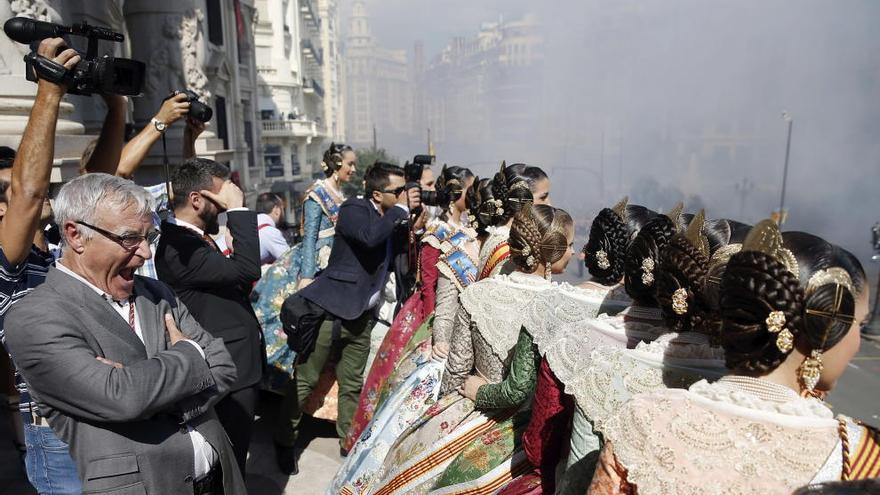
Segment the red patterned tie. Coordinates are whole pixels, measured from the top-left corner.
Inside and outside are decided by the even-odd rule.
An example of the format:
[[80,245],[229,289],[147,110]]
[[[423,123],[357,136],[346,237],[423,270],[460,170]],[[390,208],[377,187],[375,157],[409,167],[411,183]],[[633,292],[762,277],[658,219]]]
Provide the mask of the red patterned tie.
[[131,330],[136,333],[135,310],[135,305],[134,298],[133,296],[129,298],[129,320],[128,320]]

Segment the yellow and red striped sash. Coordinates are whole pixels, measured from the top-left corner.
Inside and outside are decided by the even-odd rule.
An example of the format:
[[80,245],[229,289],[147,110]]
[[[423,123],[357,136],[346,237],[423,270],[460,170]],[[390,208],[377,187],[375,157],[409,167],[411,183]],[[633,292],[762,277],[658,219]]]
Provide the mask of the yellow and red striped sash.
[[850,456],[850,465],[848,474],[844,479],[851,480],[855,480],[875,478],[880,476],[880,431],[872,427],[863,424],[859,424],[863,430],[862,438],[853,455]]
[[497,245],[488,259],[486,264],[480,274],[478,279],[481,280],[489,277],[496,266],[505,260],[510,256],[510,250],[507,240]]

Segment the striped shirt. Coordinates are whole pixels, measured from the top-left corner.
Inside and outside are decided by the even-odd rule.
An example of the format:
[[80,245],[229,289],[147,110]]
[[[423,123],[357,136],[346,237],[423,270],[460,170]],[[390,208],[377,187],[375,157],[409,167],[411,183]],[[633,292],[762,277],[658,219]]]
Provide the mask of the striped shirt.
[[[49,266],[54,265],[54,257],[50,254],[41,251],[33,245],[26,261],[17,267],[11,266],[4,253],[0,247],[0,339],[3,343],[5,348],[5,315],[11,306],[20,300],[45,281]],[[36,404],[32,402],[27,386],[20,373],[16,369],[15,374],[15,384],[20,396],[20,410],[25,413],[37,411]]]

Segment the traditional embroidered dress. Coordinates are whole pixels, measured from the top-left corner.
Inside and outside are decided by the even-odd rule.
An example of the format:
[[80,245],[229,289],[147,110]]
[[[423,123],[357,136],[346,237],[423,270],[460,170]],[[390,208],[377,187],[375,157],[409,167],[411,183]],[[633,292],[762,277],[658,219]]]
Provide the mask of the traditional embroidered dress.
[[[584,291],[565,284],[552,284],[541,277],[516,272],[483,280],[469,287],[461,295],[462,310],[458,314],[449,357],[441,387],[441,399],[402,435],[386,458],[381,480],[375,493],[491,493],[502,486],[526,466],[517,436],[528,421],[529,397],[534,386],[536,371],[536,358],[530,334],[520,329],[538,325],[531,320],[536,316],[553,317],[528,310],[529,305],[547,292],[568,291],[579,294]],[[490,383],[478,390],[476,404],[455,392],[473,369]],[[594,299],[591,305],[578,306],[575,319],[594,318],[602,299]]]
[[292,377],[295,354],[287,345],[287,338],[282,329],[280,318],[281,307],[286,298],[295,292],[298,281],[302,278],[313,278],[317,272],[326,267],[332,246],[339,209],[344,197],[323,180],[317,180],[309,190],[303,203],[302,231],[303,240],[286,252],[268,268],[254,288],[252,305],[263,330],[269,367],[267,381],[270,389],[280,389]]
[[371,485],[391,446],[402,432],[436,402],[445,363],[430,359],[432,332],[435,342],[449,342],[454,316],[459,312],[459,293],[474,281],[476,276],[476,263],[468,251],[476,255],[476,246],[470,230],[462,230],[443,241],[439,246],[441,253],[436,264],[439,275],[437,286],[435,315],[432,320],[433,332],[424,330],[430,326],[427,321],[402,349],[409,352],[390,374],[384,386],[388,393],[379,388],[378,409],[350,452],[327,491],[328,494],[347,493],[364,493]]
[[802,486],[841,479],[843,472],[843,445],[841,433],[846,437],[850,454],[866,446],[877,447],[872,432],[846,418],[835,419],[830,409],[821,400],[800,397],[793,389],[764,380],[741,376],[727,376],[711,384],[705,381],[697,382],[687,390],[670,389],[636,396],[607,421],[604,430],[606,440],[589,494],[638,493],[642,495],[665,493],[717,494],[737,493],[788,494]]
[[[407,374],[400,375],[399,368],[408,346],[419,328],[426,325],[429,315],[434,312],[438,295],[442,305],[451,297],[457,300],[459,290],[454,283],[437,282],[441,273],[449,281],[454,281],[460,288],[474,280],[477,272],[473,258],[476,254],[476,232],[469,228],[463,228],[453,223],[437,220],[431,223],[422,238],[422,247],[420,253],[420,266],[421,286],[404,304],[385,336],[367,375],[351,427],[343,443],[343,447],[350,450],[366,428],[383,399],[422,361],[421,352],[417,356],[417,361],[407,366]],[[450,321],[456,310],[451,310]],[[398,379],[389,381],[393,374]]]

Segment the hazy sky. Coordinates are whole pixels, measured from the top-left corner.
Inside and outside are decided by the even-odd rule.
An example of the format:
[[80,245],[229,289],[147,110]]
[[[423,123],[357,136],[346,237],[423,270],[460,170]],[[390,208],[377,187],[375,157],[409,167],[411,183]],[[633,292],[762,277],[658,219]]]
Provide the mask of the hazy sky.
[[[482,149],[457,155],[454,149],[446,151],[458,163],[492,163],[504,159],[538,164],[552,172],[554,203],[585,219],[623,194],[652,208],[665,209],[676,195],[706,205],[709,217],[731,217],[754,223],[779,205],[786,132],[781,112],[786,109],[794,119],[787,201],[790,214],[786,228],[813,231],[856,252],[868,269],[877,270],[870,260],[869,229],[880,215],[880,0],[721,0],[555,0],[551,1],[493,0],[368,0],[374,34],[383,46],[410,50],[417,39],[425,42],[427,57],[433,57],[454,36],[475,36],[482,21],[519,17],[530,11],[538,16],[545,41],[545,63],[540,73],[528,75],[543,80],[543,89],[535,94],[535,125],[518,139],[525,146],[514,153],[488,142]],[[344,0],[340,6],[346,19],[352,0]]]

